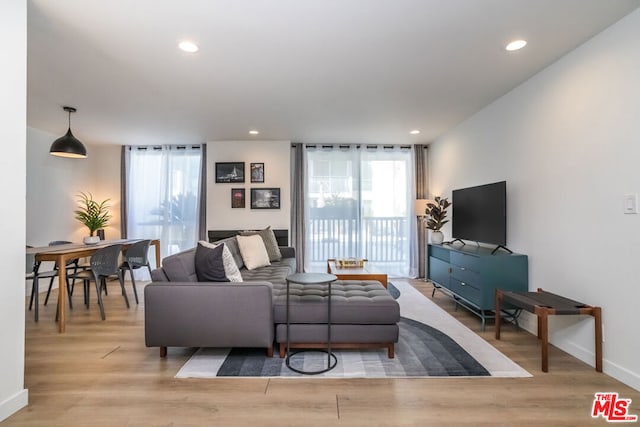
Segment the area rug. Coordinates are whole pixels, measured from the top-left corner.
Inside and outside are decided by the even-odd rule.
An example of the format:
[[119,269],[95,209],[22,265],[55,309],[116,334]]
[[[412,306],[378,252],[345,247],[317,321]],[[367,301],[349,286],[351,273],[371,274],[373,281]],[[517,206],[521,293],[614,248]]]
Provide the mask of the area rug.
[[[401,315],[399,341],[396,345],[394,359],[388,359],[386,349],[347,350],[334,350],[337,360],[336,368],[320,375],[308,376],[294,372],[276,355],[272,358],[266,357],[264,349],[245,349],[241,348],[227,349],[199,348],[176,374],[176,378],[259,377],[355,378],[410,378],[433,377],[527,377],[531,375],[427,298],[405,281],[397,280],[389,286],[390,291],[399,302]],[[296,368],[311,371],[320,370],[327,362],[327,356],[318,352],[302,352],[291,358],[291,364]]]

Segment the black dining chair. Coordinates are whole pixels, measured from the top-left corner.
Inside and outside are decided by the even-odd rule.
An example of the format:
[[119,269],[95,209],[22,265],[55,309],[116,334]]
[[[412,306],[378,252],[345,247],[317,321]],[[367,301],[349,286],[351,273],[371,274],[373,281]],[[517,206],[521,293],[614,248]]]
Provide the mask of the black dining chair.
[[[35,321],[38,322],[39,318],[39,279],[46,278],[52,279],[58,276],[58,270],[56,269],[48,271],[40,271],[41,262],[35,262],[35,254],[30,254],[26,253],[25,276],[25,280],[32,280],[32,287],[29,306],[30,312],[33,308]],[[67,280],[67,293],[69,300],[70,308],[72,308],[71,291],[69,287],[69,283]]]
[[135,243],[126,250],[123,256],[123,261],[120,267],[123,277],[125,276],[127,269],[130,273],[135,299],[137,304],[139,303],[134,275],[134,270],[144,267],[146,267],[151,275],[151,270],[148,258],[148,251],[151,241],[152,240],[142,240]]
[[[87,268],[79,266],[79,258],[67,260],[65,268],[67,269],[67,274],[74,274],[81,270]],[[48,302],[54,279],[58,275],[56,274],[50,278],[50,280],[47,292],[44,303],[45,307]],[[54,246],[74,243],[70,241],[59,240],[49,242],[49,246]],[[72,296],[73,292],[73,288],[75,285],[75,278],[71,284],[71,289],[72,290],[68,291]],[[59,270],[59,267],[56,262],[54,269],[55,271]],[[70,308],[72,308],[71,296],[70,298]],[[67,286],[69,286],[68,276],[67,278]]]
[[127,308],[131,307],[130,306],[124,287],[124,281],[122,271],[119,267],[119,256],[122,250],[122,244],[114,244],[97,250],[90,258],[90,270],[83,271],[70,275],[69,278],[83,279],[84,297],[85,306],[89,307],[89,297],[90,291],[89,289],[91,280],[95,280],[98,302],[102,320],[106,319],[102,297],[102,291],[106,289],[106,279],[112,276],[117,276],[120,284]]

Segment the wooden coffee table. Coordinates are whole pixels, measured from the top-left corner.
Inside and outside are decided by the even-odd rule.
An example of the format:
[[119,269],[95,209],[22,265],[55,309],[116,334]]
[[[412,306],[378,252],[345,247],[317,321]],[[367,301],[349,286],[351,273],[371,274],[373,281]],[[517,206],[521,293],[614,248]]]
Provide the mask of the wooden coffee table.
[[327,273],[335,275],[340,280],[374,280],[380,282],[387,289],[387,274],[379,271],[366,261],[363,267],[355,267],[339,268],[334,259],[329,259],[327,262]]

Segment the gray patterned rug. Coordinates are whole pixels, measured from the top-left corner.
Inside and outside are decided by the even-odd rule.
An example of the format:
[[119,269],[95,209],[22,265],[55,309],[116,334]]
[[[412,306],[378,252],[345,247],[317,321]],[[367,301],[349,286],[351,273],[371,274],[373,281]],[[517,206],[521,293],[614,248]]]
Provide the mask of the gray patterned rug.
[[[402,317],[399,324],[400,338],[396,346],[394,359],[388,359],[386,349],[348,350],[333,350],[338,360],[336,368],[326,373],[311,377],[354,378],[448,377],[480,377],[484,376],[521,377],[531,375],[436,305],[406,282],[397,280],[395,285],[389,284],[390,291],[399,302]],[[197,350],[176,375],[177,378],[254,377],[297,377],[304,376],[289,369],[277,355],[272,358],[266,357],[264,349],[246,349],[242,348],[226,349],[202,348]],[[314,371],[326,366],[327,356],[317,352],[303,352],[292,358],[291,363],[294,368]]]

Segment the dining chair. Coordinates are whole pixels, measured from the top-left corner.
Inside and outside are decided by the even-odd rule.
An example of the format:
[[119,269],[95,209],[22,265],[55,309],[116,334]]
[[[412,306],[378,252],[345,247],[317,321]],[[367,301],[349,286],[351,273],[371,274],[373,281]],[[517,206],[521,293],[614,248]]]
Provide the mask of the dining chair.
[[130,273],[135,299],[137,305],[139,303],[134,275],[134,270],[144,267],[146,267],[151,275],[151,270],[148,258],[148,252],[151,240],[142,240],[131,245],[124,253],[122,265],[121,263],[120,267],[124,279],[127,269]]
[[69,278],[83,279],[84,299],[85,305],[89,308],[89,289],[91,280],[95,281],[97,296],[102,320],[106,319],[102,297],[102,291],[106,289],[106,278],[113,276],[117,276],[120,284],[127,308],[131,307],[130,306],[124,287],[124,280],[122,271],[119,267],[119,256],[122,250],[122,244],[114,244],[97,250],[90,258],[90,269],[73,274]]
[[[35,261],[35,254],[30,254],[26,253],[25,276],[25,280],[32,280],[32,287],[29,306],[29,310],[34,310],[34,318],[37,323],[39,319],[39,279],[44,278],[51,278],[51,280],[59,275],[57,270],[44,271],[44,272],[39,271],[41,263]],[[69,283],[67,280],[67,293],[69,300],[70,308],[72,308],[71,291],[69,287]],[[28,249],[31,246],[27,246]],[[33,307],[35,302],[35,308]]]
[[[71,274],[75,274],[79,270],[87,268],[79,265],[79,258],[67,260],[65,267],[67,270],[68,275],[72,269]],[[47,292],[44,303],[45,307],[47,305],[54,279],[58,275],[56,274],[50,278],[50,280]],[[74,243],[70,241],[59,240],[49,242],[48,246],[54,246]],[[72,280],[70,294],[73,295],[73,289],[75,285],[75,279]],[[56,262],[54,269],[56,273],[59,268]],[[67,279],[67,286],[69,286],[68,277]],[[70,308],[71,306],[71,298],[70,300]]]

